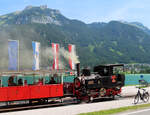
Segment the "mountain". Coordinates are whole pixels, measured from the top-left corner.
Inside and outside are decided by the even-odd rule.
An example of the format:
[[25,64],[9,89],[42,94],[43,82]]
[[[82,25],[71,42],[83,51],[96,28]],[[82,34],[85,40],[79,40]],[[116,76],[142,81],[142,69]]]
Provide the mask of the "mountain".
[[[30,66],[31,62],[26,57],[33,58],[28,55],[32,54],[32,50],[31,41],[37,41],[41,42],[41,46],[44,50],[44,48],[50,47],[50,43],[54,42],[59,44],[67,49],[67,44],[75,44],[76,46],[77,53],[82,66],[93,66],[98,64],[111,63],[150,63],[150,35],[139,25],[138,27],[132,24],[127,23],[123,23],[119,21],[111,21],[108,23],[101,23],[97,22],[89,24],[83,22],[78,20],[72,20],[62,15],[59,11],[54,9],[50,9],[45,6],[34,7],[32,6],[27,6],[24,10],[15,12],[0,16],[0,49],[1,47],[0,54],[1,52],[0,58],[4,61],[0,61],[0,65],[6,66],[8,64],[4,63],[7,56],[7,47],[6,43],[7,39],[16,39],[20,40],[20,53],[22,53],[21,57],[24,62],[22,62],[22,65],[29,63]],[[42,66],[46,67],[50,63],[52,63],[51,60],[46,59],[46,57],[42,57]],[[47,56],[43,49],[42,54]],[[27,53],[28,50],[31,53]]]
[[1,16],[0,17],[1,25],[4,24],[29,24],[34,23],[47,24],[51,24],[60,25],[64,23],[68,23],[68,19],[63,16],[59,11],[60,10],[50,9],[46,7],[48,6],[44,6],[36,7],[28,6],[22,11],[16,11],[16,12]]
[[141,23],[137,22],[132,22],[130,23],[140,28],[144,31],[150,35],[150,29],[146,27]]
[[132,22],[120,21],[123,23],[128,24],[132,26],[134,26],[138,28],[143,30],[145,32],[150,35],[150,29],[143,25],[142,23],[138,22]]

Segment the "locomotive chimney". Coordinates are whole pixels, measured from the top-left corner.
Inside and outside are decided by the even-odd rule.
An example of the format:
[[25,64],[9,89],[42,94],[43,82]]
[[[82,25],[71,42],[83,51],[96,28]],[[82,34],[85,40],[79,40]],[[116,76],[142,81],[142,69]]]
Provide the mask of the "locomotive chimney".
[[81,76],[80,75],[80,63],[77,63],[76,65],[77,73],[77,77]]

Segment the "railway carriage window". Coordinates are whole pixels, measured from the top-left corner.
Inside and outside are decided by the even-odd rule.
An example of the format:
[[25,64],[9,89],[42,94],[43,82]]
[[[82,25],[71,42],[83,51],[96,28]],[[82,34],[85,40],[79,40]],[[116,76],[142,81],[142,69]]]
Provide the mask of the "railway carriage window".
[[107,67],[102,68],[103,72],[102,70],[102,75],[107,76],[109,76],[110,72],[110,69]]
[[2,87],[2,84],[0,79],[0,87]]
[[16,76],[13,75],[9,77],[8,82],[8,86],[16,86],[17,85],[15,81]]
[[24,84],[27,85],[34,85],[34,77],[31,75],[25,75],[24,78]]
[[38,81],[38,85],[43,85],[43,78],[39,78]]
[[49,77],[51,77],[49,75],[45,75],[44,79],[44,83],[47,84],[49,84],[49,79],[50,81]]
[[32,75],[24,75],[23,80],[23,82],[25,86],[28,85],[35,85],[35,81],[39,82],[38,81],[38,79],[34,78],[37,76],[35,76],[31,74]]
[[104,75],[108,75],[108,71],[107,68],[104,68]]
[[61,76],[57,74],[54,74],[54,75],[50,77],[49,82],[49,84],[57,84],[61,83]]
[[3,87],[2,78],[2,76],[0,76],[0,87]]
[[59,84],[61,83],[61,79],[62,75],[57,75],[56,78],[56,83]]
[[5,75],[2,75],[1,79],[2,83],[2,87],[8,87],[8,81],[9,77]]
[[124,73],[124,71],[123,67],[113,67],[113,74],[120,74]]
[[54,77],[51,77],[49,84],[56,84],[56,80],[55,82]]
[[27,80],[24,80],[24,85],[27,86],[28,84],[27,85]]
[[23,86],[23,81],[20,77],[18,80],[18,86]]
[[17,87],[18,86],[23,86],[24,84],[24,77],[21,73],[20,75],[17,75],[16,80]]
[[33,78],[33,82],[34,80],[33,85],[42,85],[43,84],[43,80],[41,75],[34,75]]

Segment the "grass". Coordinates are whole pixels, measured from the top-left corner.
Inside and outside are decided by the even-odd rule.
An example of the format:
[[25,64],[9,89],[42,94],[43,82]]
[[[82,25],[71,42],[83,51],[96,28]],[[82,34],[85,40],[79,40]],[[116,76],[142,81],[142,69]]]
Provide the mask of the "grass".
[[105,110],[94,112],[84,113],[78,114],[81,115],[109,115],[118,113],[123,112],[130,110],[142,109],[143,108],[150,107],[150,104],[144,104],[140,105],[130,106],[118,108],[115,109]]
[[124,85],[127,86],[138,86],[136,85]]
[[150,85],[150,84],[147,86],[135,85],[125,85],[125,87],[131,86],[135,86],[136,88],[140,87],[138,88],[148,88]]

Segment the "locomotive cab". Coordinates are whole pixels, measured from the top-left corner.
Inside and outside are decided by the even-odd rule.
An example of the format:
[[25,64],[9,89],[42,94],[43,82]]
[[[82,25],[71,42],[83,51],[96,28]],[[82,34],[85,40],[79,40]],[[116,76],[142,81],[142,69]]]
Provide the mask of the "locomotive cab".
[[113,64],[115,65],[103,65],[95,66],[93,71],[95,72],[91,73],[89,68],[88,70],[87,68],[82,70],[82,73],[80,77],[78,78],[82,79],[81,81],[84,86],[88,89],[94,89],[103,87],[108,88],[113,87],[111,88],[116,87],[120,87],[124,86],[124,82],[125,78],[123,74],[118,73],[117,71],[120,71],[124,69],[122,68],[116,69],[119,67],[123,67],[123,65],[121,64],[117,64],[119,65]]
[[94,72],[97,72],[101,77],[102,75],[102,79],[103,87],[109,87],[107,88],[112,87],[118,87],[116,86],[120,87],[124,86],[124,82],[125,78],[124,74],[123,74],[120,72],[124,70],[124,65],[122,64],[109,64],[107,65],[103,65],[95,66],[94,68]]

